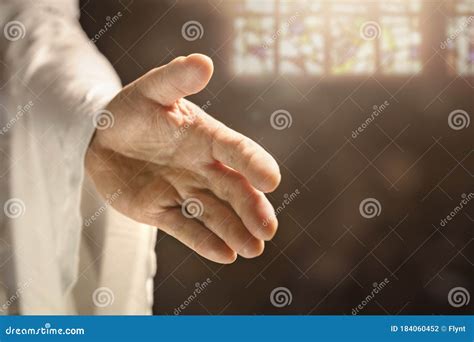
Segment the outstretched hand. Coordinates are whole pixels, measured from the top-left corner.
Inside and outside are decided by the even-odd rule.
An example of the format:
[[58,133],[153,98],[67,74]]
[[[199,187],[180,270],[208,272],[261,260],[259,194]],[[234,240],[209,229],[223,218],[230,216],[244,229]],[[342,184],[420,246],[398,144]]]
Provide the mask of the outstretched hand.
[[202,256],[219,263],[232,263],[238,255],[248,258],[259,256],[264,250],[264,241],[273,238],[277,228],[277,222],[273,208],[263,193],[274,191],[280,181],[279,167],[273,158],[257,143],[227,127],[184,98],[201,91],[208,84],[213,72],[212,60],[204,55],[194,54],[187,57],[179,57],[163,67],[152,70],[123,89],[106,107],[102,114],[111,115],[112,125],[98,128],[87,152],[86,167],[98,190],[105,197],[121,190],[121,194],[111,203],[114,208],[136,221],[155,226],[176,238]]

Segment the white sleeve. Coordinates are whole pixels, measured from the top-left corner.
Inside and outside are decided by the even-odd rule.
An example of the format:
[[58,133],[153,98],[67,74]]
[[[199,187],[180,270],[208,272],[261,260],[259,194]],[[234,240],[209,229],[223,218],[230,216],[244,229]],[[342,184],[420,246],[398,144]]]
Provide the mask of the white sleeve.
[[[4,6],[1,11],[3,15],[3,49],[8,85],[15,95],[27,88],[33,96],[42,97],[52,94],[56,105],[60,104],[73,108],[81,107],[83,114],[90,115],[92,110],[100,108],[116,94],[121,88],[120,80],[111,65],[84,33],[78,21],[78,10],[76,0],[27,0],[0,0],[0,6]],[[77,112],[71,111],[63,114],[65,125],[69,119],[74,123],[80,120],[89,123],[93,122]]]
[[15,277],[17,286],[21,288],[21,310],[26,313],[45,312],[52,314],[64,312],[66,296],[77,278],[79,248],[82,220],[80,213],[81,194],[84,175],[84,157],[90,140],[95,130],[92,116],[106,104],[121,88],[120,80],[110,64],[89,40],[81,28],[77,19],[78,9],[76,0],[39,1],[35,0],[0,0],[0,91],[8,102],[1,104],[7,108],[7,114],[0,114],[1,134],[9,137],[9,196],[21,211],[8,218],[7,227],[11,230],[15,264]]

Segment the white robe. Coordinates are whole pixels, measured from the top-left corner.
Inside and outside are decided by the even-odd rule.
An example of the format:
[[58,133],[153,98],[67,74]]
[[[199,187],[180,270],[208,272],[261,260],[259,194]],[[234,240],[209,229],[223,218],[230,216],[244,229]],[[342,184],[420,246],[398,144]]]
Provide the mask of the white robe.
[[[0,0],[0,237],[0,313],[43,314],[151,314],[153,281],[155,270],[154,238],[157,232],[154,228],[134,222],[108,207],[91,226],[85,227],[82,223],[105,205],[84,173],[84,155],[94,131],[92,115],[106,104],[121,88],[121,83],[112,67],[89,40],[78,23],[78,0]],[[97,296],[95,303],[93,299],[94,291]]]

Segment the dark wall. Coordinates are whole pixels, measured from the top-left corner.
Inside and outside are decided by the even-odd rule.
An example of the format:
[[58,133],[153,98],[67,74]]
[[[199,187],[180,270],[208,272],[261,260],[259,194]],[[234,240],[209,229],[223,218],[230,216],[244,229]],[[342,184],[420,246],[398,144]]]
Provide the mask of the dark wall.
[[[463,200],[461,195],[474,192],[473,125],[457,132],[448,126],[448,113],[463,108],[474,120],[473,77],[451,76],[445,62],[445,51],[439,50],[439,43],[445,39],[443,7],[439,1],[426,2],[423,14],[423,70],[419,75],[403,77],[344,77],[314,78],[278,77],[242,79],[233,75],[231,66],[232,42],[231,1],[225,1],[91,0],[82,2],[82,24],[91,38],[103,25],[108,17],[121,10],[123,17],[96,43],[114,65],[125,85],[150,69],[169,61],[175,56],[198,52],[212,56],[215,63],[215,75],[207,90],[191,98],[198,104],[211,103],[208,111],[231,127],[262,143],[280,162],[283,179],[280,188],[269,197],[276,208],[282,204],[285,195],[299,190],[300,194],[279,216],[280,228],[276,238],[267,244],[265,254],[254,260],[240,259],[231,266],[221,266],[205,260],[160,231],[157,245],[158,271],[155,281],[155,314],[170,314],[192,294],[196,284],[209,278],[213,281],[182,313],[190,314],[348,314],[373,290],[373,284],[388,279],[389,283],[360,313],[365,314],[440,314],[472,312],[472,305],[455,309],[447,303],[449,289],[460,286],[472,291],[472,231],[474,219],[474,207],[472,203],[443,228],[439,221]],[[204,27],[203,39],[188,43],[181,35],[181,25],[190,20],[198,20]],[[279,109],[289,110],[293,119],[292,127],[281,131],[272,128],[269,121],[271,113]],[[270,302],[270,292],[279,285],[290,289],[293,299],[291,305],[277,309]],[[359,212],[359,203],[366,198],[376,198],[383,206],[380,215],[372,219],[363,218]],[[350,134],[370,116],[373,106],[387,102],[391,105],[355,140]]]

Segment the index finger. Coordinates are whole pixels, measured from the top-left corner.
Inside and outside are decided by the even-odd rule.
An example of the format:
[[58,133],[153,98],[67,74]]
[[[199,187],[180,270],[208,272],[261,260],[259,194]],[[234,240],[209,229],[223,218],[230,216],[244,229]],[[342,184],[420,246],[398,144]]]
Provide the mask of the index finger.
[[212,146],[212,154],[215,159],[237,171],[247,178],[254,187],[263,192],[270,192],[276,189],[280,182],[281,178],[279,167],[274,158],[258,144],[249,138],[221,124],[214,134]]

